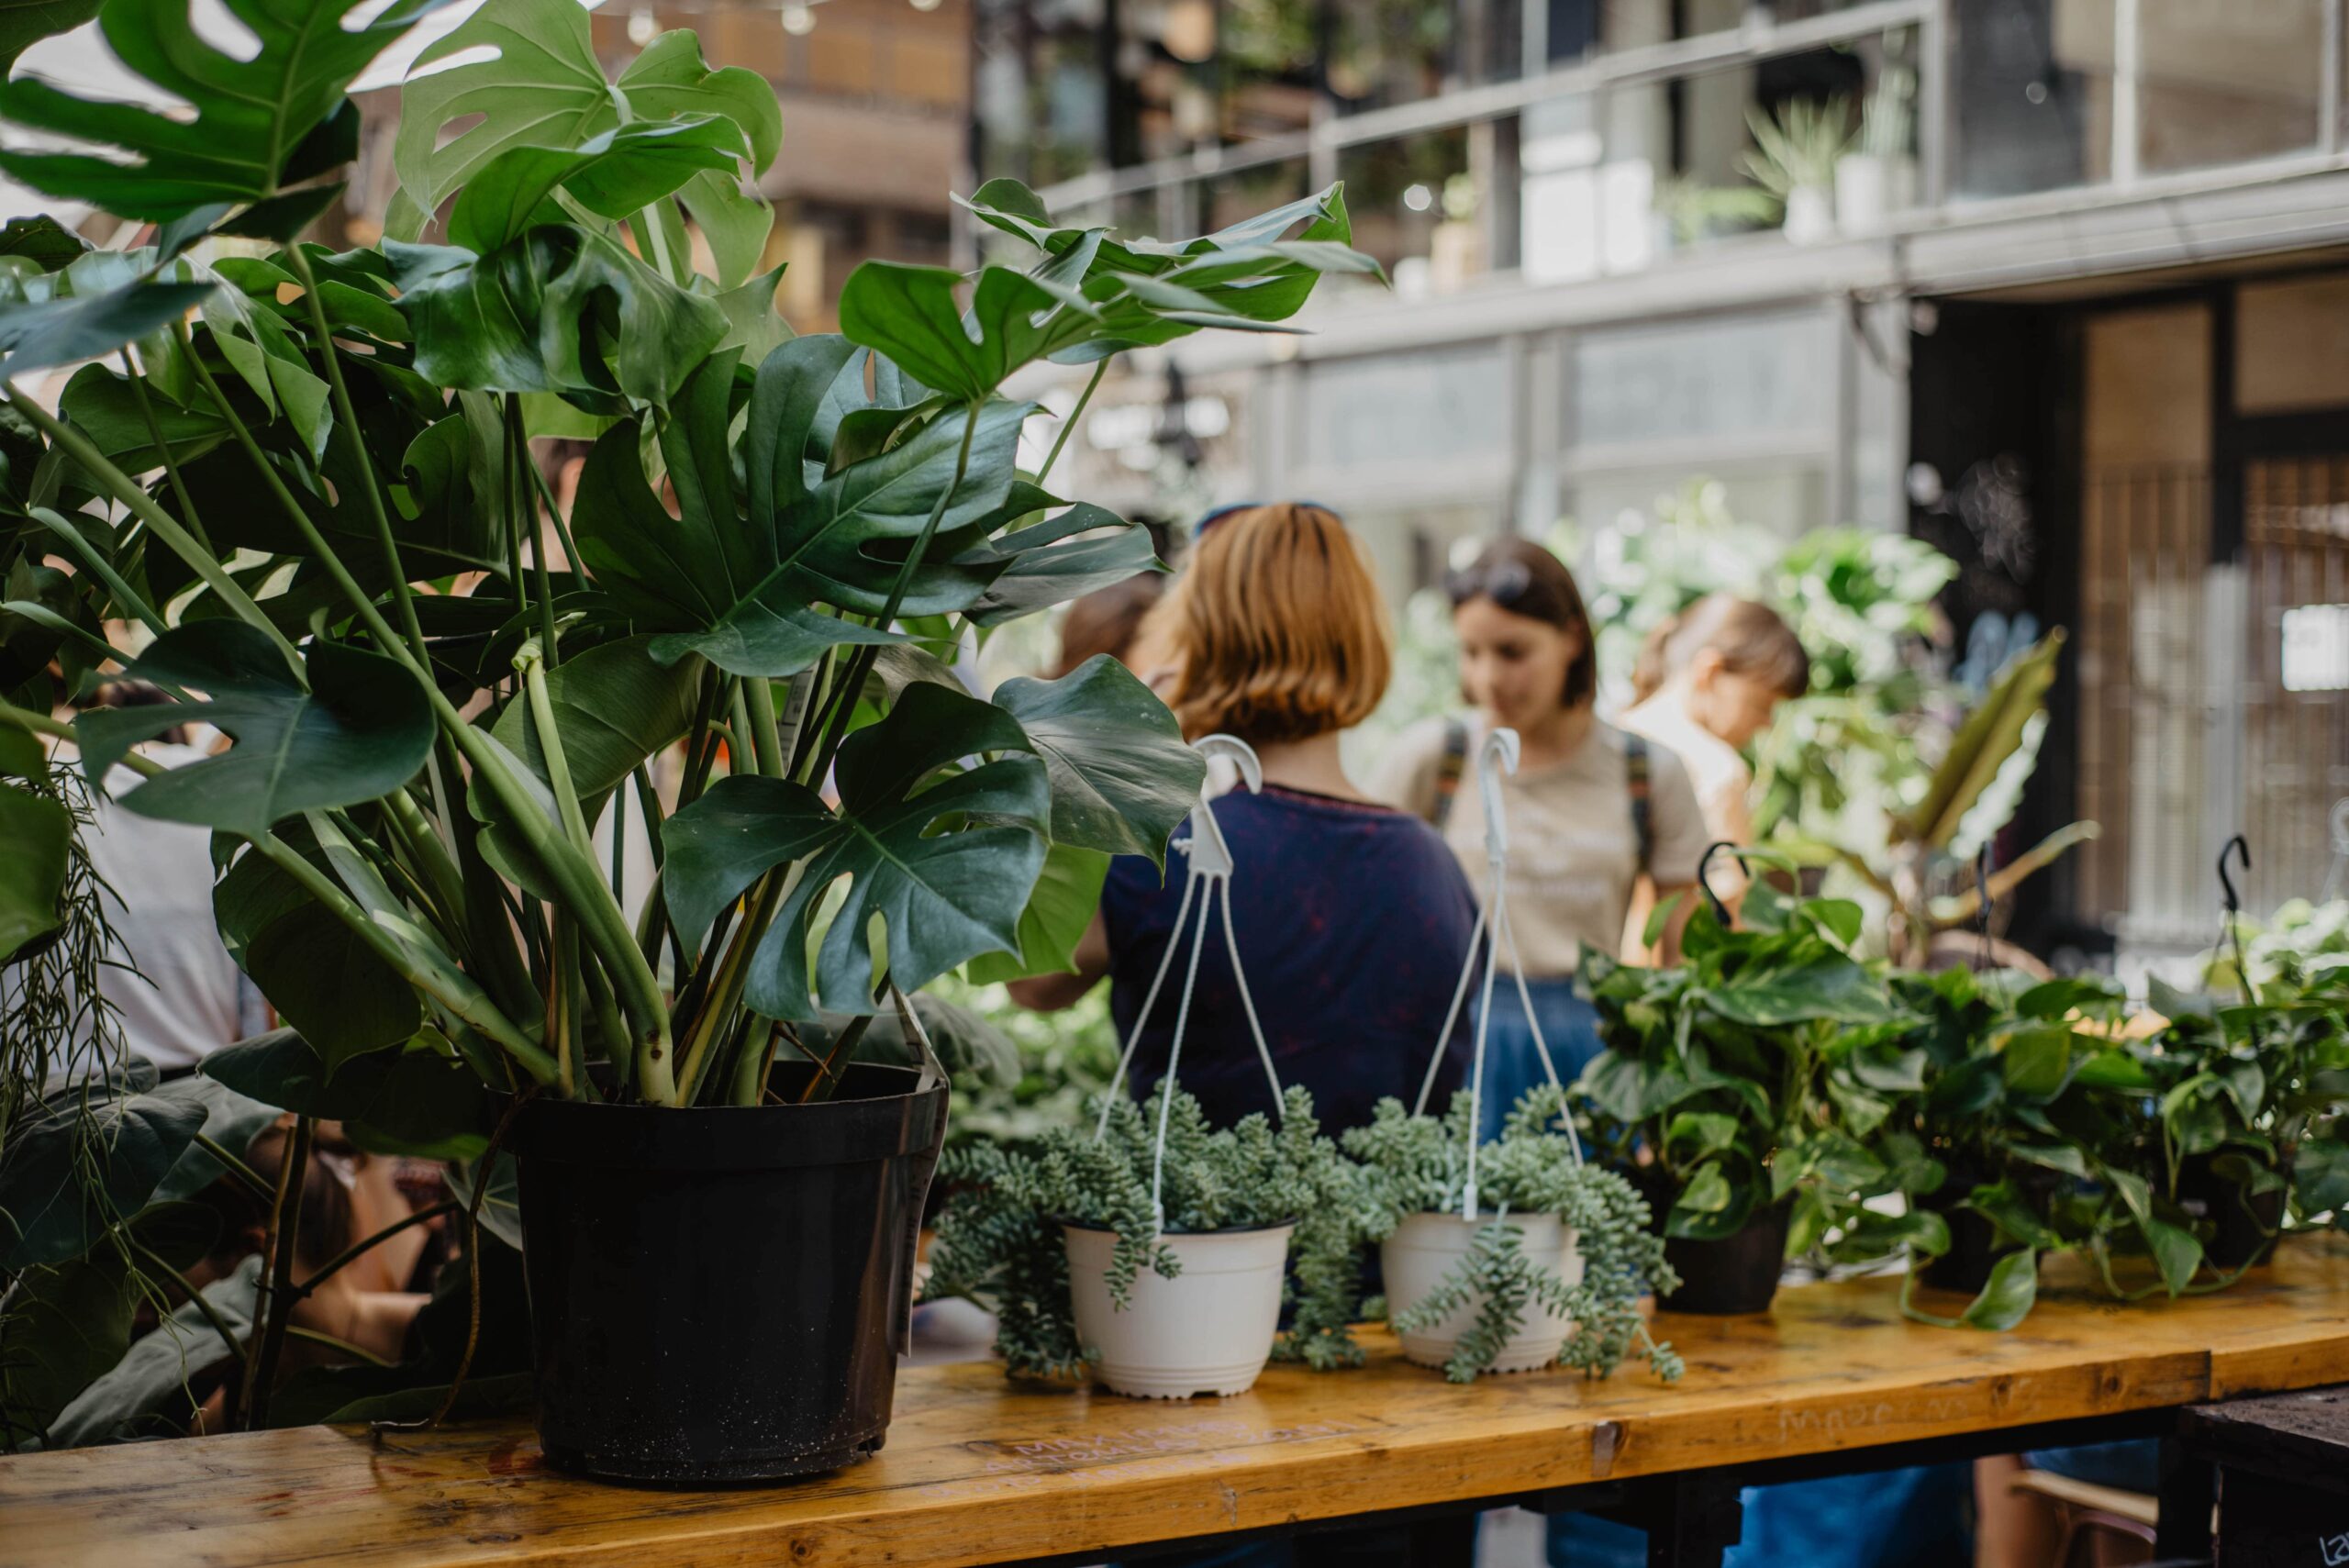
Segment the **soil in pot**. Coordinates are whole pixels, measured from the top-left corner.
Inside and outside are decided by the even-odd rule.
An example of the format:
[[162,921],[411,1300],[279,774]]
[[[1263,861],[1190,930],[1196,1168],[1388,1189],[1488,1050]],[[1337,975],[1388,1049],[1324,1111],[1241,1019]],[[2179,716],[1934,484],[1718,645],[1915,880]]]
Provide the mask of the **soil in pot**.
[[1665,1243],[1665,1261],[1681,1278],[1681,1285],[1656,1300],[1660,1310],[1712,1315],[1766,1313],[1776,1294],[1783,1265],[1791,1215],[1790,1201],[1755,1208],[1743,1228],[1723,1239],[1708,1240],[1672,1237]]
[[[918,1220],[945,1131],[948,1089],[943,1080],[917,1094],[914,1069],[857,1063],[829,1103],[682,1109],[533,1099],[514,1115],[507,1142],[517,1161],[542,1446],[550,1463],[576,1473],[632,1484],[682,1486],[774,1480],[838,1469],[879,1450],[890,1418],[896,1360],[907,1331]],[[788,1102],[810,1068],[778,1065],[773,1087]]]
[[[1455,1214],[1423,1213],[1407,1217],[1380,1248],[1381,1268],[1391,1310],[1400,1311],[1425,1298],[1467,1253],[1481,1221],[1469,1221]],[[1571,1329],[1570,1320],[1537,1305],[1528,1312],[1523,1327],[1505,1342],[1490,1370],[1502,1373],[1532,1370],[1553,1363]],[[1521,1233],[1527,1256],[1551,1262],[1556,1273],[1570,1286],[1580,1282],[1584,1267],[1574,1232],[1553,1214],[1510,1218],[1508,1223]],[[1442,1368],[1462,1334],[1473,1326],[1482,1298],[1466,1302],[1428,1329],[1397,1333],[1407,1359],[1419,1365]]]
[[2282,1186],[2254,1195],[2213,1170],[2210,1155],[2188,1157],[2179,1166],[2176,1196],[2181,1208],[2215,1228],[2205,1247],[2205,1257],[2214,1270],[2226,1273],[2271,1262],[2284,1216],[2286,1192]]
[[1127,1308],[1113,1304],[1106,1279],[1117,1237],[1108,1229],[1069,1223],[1063,1226],[1069,1259],[1071,1303],[1079,1341],[1093,1351],[1096,1378],[1114,1393],[1138,1397],[1181,1399],[1202,1394],[1227,1396],[1247,1392],[1268,1362],[1277,1329],[1291,1224],[1258,1229],[1167,1234],[1162,1239],[1179,1262],[1179,1273],[1170,1280],[1145,1267],[1138,1273]]

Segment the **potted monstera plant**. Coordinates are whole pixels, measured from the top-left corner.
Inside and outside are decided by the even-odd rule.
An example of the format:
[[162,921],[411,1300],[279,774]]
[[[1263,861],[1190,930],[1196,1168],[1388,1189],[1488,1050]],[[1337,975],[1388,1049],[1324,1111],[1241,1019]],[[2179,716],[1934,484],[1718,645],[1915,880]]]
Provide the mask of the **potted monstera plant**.
[[[1050,941],[1039,876],[1055,854],[1163,852],[1201,776],[1163,706],[1113,662],[974,696],[936,658],[989,628],[1152,565],[1147,535],[1019,470],[1019,431],[1037,409],[998,395],[1007,376],[1043,361],[1093,364],[1210,326],[1262,329],[1294,314],[1323,272],[1364,271],[1336,189],[1211,237],[1166,244],[1058,225],[1024,187],[991,183],[968,205],[1035,257],[972,275],[874,261],[846,283],[839,334],[795,337],[774,313],[767,207],[750,183],[779,152],[776,101],[754,73],[707,68],[692,33],[666,33],[607,82],[575,5],[493,0],[428,50],[400,104],[399,197],[381,244],[336,253],[298,238],[338,195],[358,132],[348,84],[434,0],[239,8],[255,48],[223,53],[167,8],[106,0],[98,18],[126,66],[193,112],[180,118],[10,81],[0,117],[46,142],[0,158],[19,182],[155,229],[147,248],[95,254],[54,225],[0,258],[10,542],[29,562],[5,624],[165,693],[163,705],[51,719],[42,686],[9,694],[8,724],[77,743],[94,782],[119,761],[150,774],[119,806],[216,833],[220,929],[291,1031],[214,1058],[216,1078],[295,1111],[355,1062],[397,1060],[486,1144],[463,1179],[477,1218],[500,1155],[516,1159],[543,1441],[556,1463],[605,1478],[670,1483],[785,1476],[851,1462],[882,1443],[922,1198],[942,1137],[948,1091],[926,1051],[908,1067],[859,1060],[863,1026],[887,1012],[921,1045],[908,994],[972,956]],[[574,511],[557,511],[530,441],[551,432],[594,439]],[[162,773],[133,748],[192,720],[229,738],[217,756]],[[606,851],[626,795],[653,826],[651,885]],[[29,378],[81,362],[52,408]],[[56,813],[17,812],[9,833],[55,836]],[[281,1266],[260,1298],[265,1322],[291,1285]]]

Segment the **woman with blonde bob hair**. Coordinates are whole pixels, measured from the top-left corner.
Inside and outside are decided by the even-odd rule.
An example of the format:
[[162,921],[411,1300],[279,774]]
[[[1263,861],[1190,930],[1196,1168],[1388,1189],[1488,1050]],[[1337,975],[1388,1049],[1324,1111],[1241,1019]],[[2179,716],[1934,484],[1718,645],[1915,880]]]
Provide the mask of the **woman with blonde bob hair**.
[[[1392,662],[1388,614],[1362,550],[1334,512],[1308,503],[1230,507],[1203,520],[1186,569],[1144,628],[1142,666],[1163,665],[1157,684],[1190,739],[1223,732],[1248,741],[1263,762],[1264,791],[1226,793],[1212,807],[1236,863],[1231,912],[1248,988],[1284,1083],[1308,1087],[1327,1129],[1366,1124],[1379,1097],[1412,1097],[1471,943],[1475,905],[1466,879],[1439,837],[1421,820],[1375,803],[1346,776],[1339,738],[1371,713],[1386,692]],[[1185,871],[1174,856],[1164,875],[1143,857],[1121,857],[1109,866],[1096,922],[1074,953],[1076,971],[1015,983],[1014,997],[1039,1010],[1068,1006],[1108,973],[1120,1036],[1133,1029],[1147,987],[1172,940]],[[1271,1104],[1220,931],[1211,925],[1186,1026],[1180,1080],[1220,1127]],[[1149,1094],[1169,1053],[1174,998],[1162,997],[1142,1031],[1132,1091]],[[1465,1051],[1462,1029],[1446,1062],[1453,1084]]]

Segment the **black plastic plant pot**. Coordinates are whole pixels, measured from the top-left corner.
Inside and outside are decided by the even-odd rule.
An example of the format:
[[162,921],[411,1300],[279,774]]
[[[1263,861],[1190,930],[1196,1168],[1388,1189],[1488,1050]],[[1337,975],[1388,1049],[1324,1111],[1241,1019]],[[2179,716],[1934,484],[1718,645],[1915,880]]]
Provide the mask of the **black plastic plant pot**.
[[[515,1115],[507,1140],[517,1160],[542,1449],[550,1463],[572,1473],[625,1484],[679,1486],[773,1481],[840,1469],[879,1450],[890,1419],[896,1362],[908,1331],[915,1251],[923,1201],[944,1137],[949,1090],[942,1079],[921,1090],[914,1069],[858,1063],[829,1103],[682,1109],[534,1099]],[[798,1091],[807,1068],[777,1065],[772,1085],[786,1101]]]
[[1743,1229],[1719,1240],[1666,1239],[1664,1259],[1683,1282],[1675,1291],[1658,1297],[1657,1307],[1666,1311],[1709,1315],[1758,1314],[1768,1311],[1782,1273],[1792,1204],[1785,1202],[1755,1209]]
[[2254,1195],[2213,1169],[2210,1155],[2196,1155],[2179,1164],[2176,1195],[2181,1208],[2211,1225],[2214,1230],[2205,1246],[2205,1257],[2212,1268],[2225,1274],[2271,1262],[2284,1216],[2285,1191],[2281,1186]]
[[1942,1216],[1949,1229],[1950,1247],[1918,1271],[1918,1283],[1928,1288],[1976,1296],[1986,1286],[1998,1255],[1999,1237],[1996,1227],[1980,1213],[1961,1206],[1984,1177],[1973,1161],[1962,1155],[1946,1156],[1947,1176],[1940,1188],[1919,1201],[1923,1209]]

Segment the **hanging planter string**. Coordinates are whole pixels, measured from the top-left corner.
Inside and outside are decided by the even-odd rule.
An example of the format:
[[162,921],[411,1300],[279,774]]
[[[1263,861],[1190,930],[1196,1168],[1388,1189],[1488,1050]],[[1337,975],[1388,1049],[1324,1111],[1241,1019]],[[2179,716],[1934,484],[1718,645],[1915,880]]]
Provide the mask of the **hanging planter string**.
[[[1521,743],[1516,730],[1498,728],[1486,736],[1477,753],[1477,775],[1486,821],[1486,848],[1491,892],[1472,929],[1468,953],[1414,1106],[1414,1115],[1425,1115],[1435,1080],[1478,962],[1480,945],[1483,971],[1470,1080],[1469,1150],[1461,1218],[1474,1222],[1478,1209],[1477,1148],[1483,1078],[1499,956],[1505,948],[1512,976],[1545,1074],[1553,1086],[1564,1089],[1532,1002],[1508,912],[1507,873],[1508,846],[1502,778],[1518,771]],[[1570,1118],[1561,1119],[1577,1164],[1584,1157]]]
[[[1111,1111],[1176,952],[1183,945],[1190,910],[1197,902],[1198,917],[1170,1043],[1155,1137],[1152,1183],[1153,1242],[1164,1232],[1163,1189],[1164,1153],[1180,1054],[1199,966],[1214,909],[1219,903],[1227,949],[1245,1017],[1270,1087],[1275,1122],[1282,1117],[1282,1087],[1245,979],[1231,914],[1230,887],[1235,867],[1229,844],[1220,832],[1209,798],[1204,795],[1188,817],[1187,874],[1165,952],[1139,1009],[1102,1104],[1094,1141],[1106,1138]],[[1234,762],[1242,784],[1252,794],[1263,789],[1262,763],[1251,747],[1235,737],[1217,733],[1194,742],[1192,748],[1211,762],[1220,756]]]

